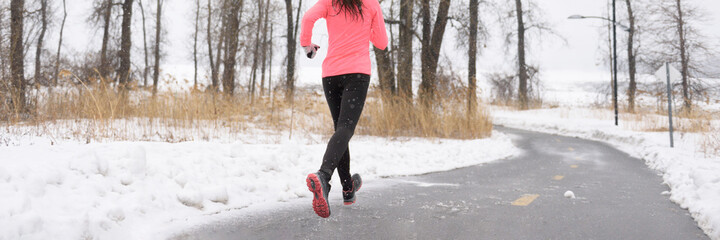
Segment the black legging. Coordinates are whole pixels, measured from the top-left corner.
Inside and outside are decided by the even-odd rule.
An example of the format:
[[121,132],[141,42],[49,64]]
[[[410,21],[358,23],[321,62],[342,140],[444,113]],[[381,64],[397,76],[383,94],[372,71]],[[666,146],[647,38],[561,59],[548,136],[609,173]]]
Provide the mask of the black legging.
[[337,167],[337,169],[344,190],[350,190],[351,186],[350,163],[350,158],[348,144],[352,136],[363,109],[371,76],[364,74],[348,74],[323,78],[323,86],[327,102],[333,119],[335,132],[329,141],[320,170],[329,178]]

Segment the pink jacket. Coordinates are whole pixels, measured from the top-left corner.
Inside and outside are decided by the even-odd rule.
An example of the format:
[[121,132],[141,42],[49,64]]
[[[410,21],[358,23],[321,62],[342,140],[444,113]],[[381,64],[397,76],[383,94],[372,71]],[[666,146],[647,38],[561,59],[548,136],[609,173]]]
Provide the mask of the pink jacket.
[[328,54],[322,65],[322,77],[335,76],[354,73],[371,74],[371,67],[369,42],[379,49],[386,49],[388,42],[384,19],[378,0],[363,0],[362,18],[354,18],[334,8],[332,0],[320,0],[304,14],[302,21],[300,40],[301,46],[311,46],[312,30],[316,21],[321,18],[325,18],[327,22],[327,28],[329,33]]

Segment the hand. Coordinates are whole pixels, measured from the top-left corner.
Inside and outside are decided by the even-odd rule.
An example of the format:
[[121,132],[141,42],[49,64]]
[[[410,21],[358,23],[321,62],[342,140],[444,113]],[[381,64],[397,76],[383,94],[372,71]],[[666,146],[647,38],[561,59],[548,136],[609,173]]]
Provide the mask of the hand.
[[311,44],[311,45],[303,47],[305,51],[306,55],[309,59],[313,59],[315,56],[317,52],[317,50],[321,47],[315,44]]

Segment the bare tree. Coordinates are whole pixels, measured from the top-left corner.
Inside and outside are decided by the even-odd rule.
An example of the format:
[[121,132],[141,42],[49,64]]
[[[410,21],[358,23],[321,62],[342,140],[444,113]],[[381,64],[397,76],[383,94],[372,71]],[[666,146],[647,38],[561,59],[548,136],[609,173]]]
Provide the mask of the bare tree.
[[[267,56],[268,52],[272,50],[272,46],[268,44],[268,33],[270,9],[270,4],[271,4],[270,0],[266,0],[265,4],[264,15],[264,21],[262,29],[262,54],[261,58],[262,60],[261,71],[260,96],[263,96],[265,83],[266,73],[266,68],[268,64]],[[272,38],[272,36],[269,37]]]
[[[395,40],[393,34],[393,27],[390,25],[389,47],[383,51],[377,48],[372,48],[375,54],[378,76],[380,84],[380,88],[384,96],[388,94],[392,96],[396,95],[395,64],[394,60],[392,56],[392,51],[395,51],[395,44],[393,43]],[[389,24],[399,24],[399,21],[393,20],[395,18],[393,9],[394,7],[394,0],[390,0],[390,4],[389,11],[383,11],[389,13]],[[380,2],[382,5],[382,0]]]
[[653,60],[655,67],[659,67],[662,62],[672,62],[680,64],[680,70],[682,77],[681,88],[682,86],[683,111],[692,111],[692,103],[693,95],[698,94],[702,94],[706,89],[700,78],[708,75],[708,60],[712,59],[715,54],[711,45],[696,26],[696,24],[705,20],[705,13],[696,6],[682,0],[662,0],[653,4],[655,17],[653,29],[651,35],[655,37],[655,42],[658,47]]
[[217,72],[215,67],[215,63],[213,58],[212,39],[212,0],[207,0],[207,14],[206,39],[208,50],[209,61],[211,76],[211,86],[215,92],[218,88],[217,81]]
[[273,35],[274,37],[274,23],[270,23],[270,35],[267,43],[269,47],[269,56],[267,60],[268,62],[268,76],[268,93],[270,97],[272,101],[272,94],[273,90],[272,85],[272,65],[274,52],[273,48],[274,44]]
[[48,0],[39,0],[41,6],[39,10],[41,26],[40,32],[39,36],[37,40],[35,60],[35,69],[34,80],[36,84],[43,82],[42,77],[42,62],[41,64],[42,57],[43,45],[45,36],[48,26],[48,20],[47,16],[48,12]]
[[154,50],[153,48],[154,53],[153,78],[153,95],[157,94],[160,71],[159,64],[160,66],[160,45],[162,34],[162,12],[163,0],[156,0],[157,5],[156,6],[156,20]]
[[198,47],[197,49],[198,41],[199,26],[200,12],[200,0],[196,0],[196,4],[195,25],[195,29],[193,37],[194,37],[193,47],[193,51],[194,73],[194,80],[193,89],[197,89],[198,64]]
[[130,57],[132,44],[131,39],[131,30],[132,10],[132,6],[133,0],[124,0],[122,7],[123,13],[122,17],[121,34],[121,48],[119,53],[120,63],[119,70],[118,68],[119,84],[120,88],[124,90],[128,88],[128,84],[130,80],[130,64],[131,66]]
[[110,38],[110,30],[112,9],[114,4],[112,0],[104,0],[96,9],[96,11],[102,12],[103,26],[103,36],[101,50],[101,62],[99,71],[102,78],[107,77],[108,72],[110,68],[109,66],[107,53],[108,51],[108,46]]
[[[211,86],[214,92],[219,90],[218,75],[219,62],[215,60],[213,56],[212,29],[213,29],[212,24],[213,13],[212,0],[208,0],[207,3],[208,14],[207,17],[207,37],[206,35],[207,40],[209,61],[211,74]],[[217,58],[219,60],[220,58],[220,52],[223,41],[222,37],[220,37],[218,42],[218,46],[217,51],[218,51]]]
[[53,85],[57,85],[58,83],[59,70],[60,60],[60,56],[63,39],[64,28],[67,16],[66,0],[63,0],[63,15],[59,36],[57,52],[56,56],[54,76],[53,81]]
[[522,0],[515,0],[516,4],[517,30],[518,42],[517,40],[518,51],[517,49],[518,65],[519,91],[518,89],[520,109],[528,109],[528,97],[527,84],[528,80],[526,64],[525,53],[525,27],[523,19],[524,15],[522,5]]
[[[222,65],[220,63],[223,58],[223,53],[226,53],[226,49],[225,43],[227,34],[224,30],[227,23],[227,17],[226,13],[227,11],[227,7],[223,7],[220,12],[221,13],[219,31],[219,35],[217,44],[216,49],[215,63],[216,79],[214,79],[214,85],[217,90],[219,90],[219,82],[222,77],[220,74],[222,69]],[[225,5],[227,0],[223,0],[223,6]]]
[[13,105],[12,103],[13,111],[17,114],[22,113],[26,111],[26,82],[24,76],[24,55],[23,46],[24,4],[24,0],[12,0],[10,8],[11,12],[11,46],[10,55],[12,88],[11,92]]
[[479,4],[478,0],[470,0],[469,5],[469,18],[468,55],[468,114],[474,114],[477,104],[476,87],[477,89],[477,76],[476,74],[477,70],[477,66],[476,62],[477,52],[478,22],[478,16]]
[[257,17],[256,24],[255,41],[253,53],[253,61],[251,69],[251,79],[249,88],[250,94],[251,103],[254,102],[254,97],[256,85],[257,70],[258,70],[260,58],[261,42],[261,27],[263,23],[264,5],[263,7],[264,1],[261,0],[257,1],[257,5],[259,16]]
[[423,35],[421,53],[421,60],[422,78],[419,95],[422,101],[426,104],[432,103],[435,95],[437,66],[439,59],[441,47],[447,23],[450,4],[450,0],[441,0],[439,5],[434,25],[431,21],[430,10],[430,0],[422,0],[422,9]]
[[383,94],[389,94],[394,95],[396,94],[395,79],[394,63],[390,57],[390,49],[381,50],[377,48],[373,48],[377,62],[378,72],[378,76],[380,84],[380,88],[383,92]]
[[147,76],[149,67],[148,52],[147,39],[146,24],[146,20],[144,8],[144,3],[143,5],[142,0],[138,0],[138,4],[140,8],[141,18],[142,20],[143,38],[144,62],[143,75],[143,86],[147,88]]
[[636,78],[636,74],[637,70],[636,65],[635,49],[634,45],[635,41],[635,34],[636,30],[635,23],[636,25],[635,17],[631,0],[626,0],[626,5],[628,16],[629,28],[627,44],[628,66],[629,82],[629,86],[627,94],[628,96],[628,112],[635,112],[635,98],[637,87]]
[[[7,60],[8,56],[6,54],[9,50],[6,50],[4,42],[5,42],[5,38],[4,31],[5,27],[4,23],[5,15],[5,11],[0,11],[0,79],[4,80],[10,78],[7,78],[7,74],[6,70],[7,66]],[[0,86],[0,90],[5,90],[5,81]],[[5,7],[4,3],[0,3],[0,9],[6,8]],[[4,97],[2,94],[0,97]],[[2,92],[7,92],[6,90]]]
[[[291,102],[294,95],[295,83],[295,71],[297,32],[298,27],[297,24],[297,19],[294,24],[293,19],[293,11],[292,0],[285,0],[286,11],[287,17],[287,36],[286,34],[287,41],[287,55],[286,78],[286,99]],[[302,3],[302,0],[299,0],[297,10],[298,12],[296,18],[298,18]]]
[[516,76],[518,80],[518,89],[517,96],[520,109],[528,109],[531,97],[534,93],[538,98],[540,94],[533,91],[539,91],[538,87],[539,83],[538,77],[539,67],[527,64],[526,54],[529,44],[528,40],[535,39],[539,39],[545,34],[549,34],[558,37],[564,41],[561,37],[553,32],[549,24],[543,20],[541,9],[537,6],[533,0],[515,0],[513,3],[507,2],[505,7],[500,10],[500,20],[505,37],[505,41],[506,51],[511,52],[512,46],[514,46],[516,50],[515,60],[517,69]]
[[227,24],[224,31],[226,35],[226,51],[227,51],[224,62],[223,85],[224,93],[230,96],[234,94],[235,82],[235,74],[236,56],[238,48],[239,27],[243,3],[243,0],[228,0],[229,6],[229,10]]
[[415,33],[413,26],[414,18],[413,19],[414,0],[400,0],[400,21],[398,49],[398,63],[397,84],[399,95],[406,100],[411,101],[413,96],[412,89],[413,56],[413,37]]

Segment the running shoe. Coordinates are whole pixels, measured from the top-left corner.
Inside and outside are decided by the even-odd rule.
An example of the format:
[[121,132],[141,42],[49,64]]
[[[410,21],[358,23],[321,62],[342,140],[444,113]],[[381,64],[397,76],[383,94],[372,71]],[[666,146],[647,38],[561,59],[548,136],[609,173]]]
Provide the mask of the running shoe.
[[324,173],[320,172],[312,173],[308,175],[306,180],[308,188],[313,194],[313,208],[316,214],[322,218],[326,218],[330,216],[330,210],[328,202],[328,194],[330,190],[331,186],[326,178]]
[[352,175],[351,180],[352,178],[352,187],[351,189],[347,191],[343,191],[344,206],[345,205],[350,205],[354,203],[355,203],[356,199],[355,193],[361,188],[362,184],[362,180],[359,174],[355,173],[357,174]]

